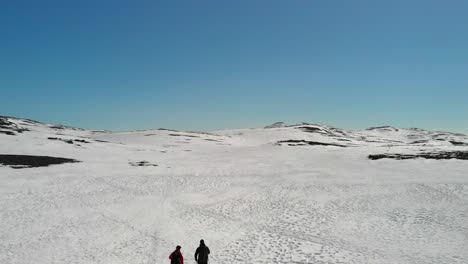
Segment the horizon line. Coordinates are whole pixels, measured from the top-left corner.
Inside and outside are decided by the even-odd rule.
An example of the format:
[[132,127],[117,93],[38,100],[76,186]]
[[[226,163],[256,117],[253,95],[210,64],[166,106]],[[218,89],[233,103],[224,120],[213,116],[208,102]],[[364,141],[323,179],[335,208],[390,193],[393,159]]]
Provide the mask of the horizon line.
[[294,124],[289,124],[283,121],[278,121],[265,126],[257,127],[248,127],[226,128],[211,130],[176,129],[163,127],[158,127],[142,129],[119,130],[105,129],[85,128],[78,126],[65,124],[60,122],[44,122],[29,118],[4,115],[0,115],[0,118],[10,118],[20,120],[25,120],[43,124],[48,125],[56,125],[61,126],[67,128],[84,130],[93,131],[101,131],[115,133],[120,133],[135,132],[155,130],[162,130],[192,133],[202,132],[207,133],[219,131],[229,130],[252,129],[273,129],[268,127],[280,123],[284,124],[284,127],[291,127],[303,125],[307,125],[326,126],[332,128],[336,128],[349,131],[358,131],[369,130],[379,128],[386,128],[403,129],[412,130],[419,129],[432,132],[446,132],[456,134],[461,134],[467,136],[468,134],[461,132],[455,132],[447,130],[436,130],[418,127],[402,127],[390,125],[379,125],[371,126],[364,128],[351,129],[349,128],[343,128],[326,124],[320,123],[316,123],[306,122],[302,121]]

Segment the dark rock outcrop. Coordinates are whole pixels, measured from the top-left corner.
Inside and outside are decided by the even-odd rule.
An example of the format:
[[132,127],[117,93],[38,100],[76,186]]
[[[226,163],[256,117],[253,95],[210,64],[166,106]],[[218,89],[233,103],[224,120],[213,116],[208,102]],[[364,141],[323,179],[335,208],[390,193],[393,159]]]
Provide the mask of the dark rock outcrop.
[[49,140],[55,140],[62,141],[69,144],[73,144],[77,142],[80,143],[92,143],[90,142],[85,140],[77,139],[66,139],[54,137],[48,137]]
[[400,130],[396,128],[391,126],[379,126],[377,127],[371,127],[366,129],[366,130],[370,130],[373,131],[371,130],[387,131],[391,131],[396,132]]
[[452,145],[459,146],[468,146],[468,143],[456,141],[449,141]]
[[433,159],[438,160],[451,159],[468,160],[468,151],[449,151],[445,152],[435,152],[433,153],[425,152],[417,154],[398,154],[394,153],[390,154],[383,154],[369,155],[368,158],[372,160],[377,160],[386,158],[399,160],[414,159],[418,158]]
[[344,147],[348,147],[345,145],[343,145],[331,143],[318,142],[314,141],[300,140],[282,140],[284,141],[279,141],[276,143],[277,145],[286,144],[290,146],[307,146],[307,145],[311,146],[315,145],[324,146],[329,146]]
[[25,168],[42,167],[56,164],[71,163],[80,162],[73,159],[57,157],[44,156],[22,155],[0,154],[0,164],[2,165],[9,166],[16,169]]
[[16,133],[22,133],[25,131],[29,131],[29,129],[21,127],[14,123],[9,121],[7,117],[0,116],[0,133],[8,135],[16,135]]
[[278,128],[282,128],[287,126],[287,124],[283,122],[276,122],[276,123],[264,127],[265,129]]
[[170,134],[168,135],[177,137],[179,136],[186,137],[199,138],[199,136],[190,135],[176,134]]
[[130,162],[128,163],[132,166],[158,166],[160,165],[150,163],[147,161],[140,161],[136,162]]

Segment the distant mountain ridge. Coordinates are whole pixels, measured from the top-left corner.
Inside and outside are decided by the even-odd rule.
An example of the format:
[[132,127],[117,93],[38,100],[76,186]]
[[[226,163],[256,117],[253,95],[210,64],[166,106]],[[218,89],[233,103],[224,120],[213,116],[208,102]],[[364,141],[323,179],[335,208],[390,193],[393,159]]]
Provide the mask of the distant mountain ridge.
[[[303,141],[310,145],[315,141],[314,145],[320,144],[358,146],[363,144],[396,145],[429,145],[436,146],[440,145],[457,146],[464,146],[468,145],[468,138],[465,134],[440,131],[431,131],[418,128],[397,128],[390,126],[382,126],[372,127],[362,130],[347,130],[325,125],[321,125],[303,122],[297,124],[289,125],[284,122],[277,122],[264,128],[248,129],[223,130],[212,133],[186,132],[180,132],[176,130],[163,129],[141,130],[125,132],[125,134],[133,134],[137,135],[141,133],[148,135],[164,134],[169,136],[176,134],[187,137],[197,135],[205,134],[208,140],[217,140],[217,137],[221,137],[242,138],[241,142],[245,144],[275,144],[279,142],[287,142],[290,140],[301,142]],[[11,136],[19,135],[33,131],[41,131],[48,134],[52,138],[58,135],[70,135],[84,137],[102,134],[121,135],[121,133],[106,131],[87,130],[79,128],[61,125],[42,123],[31,119],[0,116],[0,134]]]
[[[435,131],[413,128],[397,128],[389,126],[372,127],[364,130],[346,130],[326,125],[322,125],[303,122],[293,125],[289,125],[283,122],[278,122],[264,128],[235,129],[215,131],[210,133],[204,132],[180,131],[168,129],[158,129],[117,132],[89,130],[67,126],[43,123],[28,119],[0,116],[0,154],[3,160],[0,164],[16,166],[21,169],[30,166],[39,166],[57,163],[80,161],[86,159],[86,153],[111,148],[116,150],[129,149],[151,153],[172,153],[226,151],[272,148],[281,151],[293,151],[297,148],[302,148],[308,151],[329,151],[358,149],[352,154],[368,153],[368,158],[374,160],[383,158],[404,159],[424,158],[433,159],[468,159],[468,136],[458,133]],[[158,164],[147,160],[130,161],[132,166],[158,166]],[[84,156],[74,156],[81,152]]]

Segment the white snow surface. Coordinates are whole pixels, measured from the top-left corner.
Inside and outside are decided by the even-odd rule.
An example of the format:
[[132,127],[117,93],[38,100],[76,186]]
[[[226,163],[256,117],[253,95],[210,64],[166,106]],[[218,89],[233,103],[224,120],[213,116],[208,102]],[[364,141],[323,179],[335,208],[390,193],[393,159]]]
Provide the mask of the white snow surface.
[[[387,127],[356,131],[348,131],[321,125],[304,124],[254,129],[239,129],[206,133],[153,130],[118,133],[82,130],[30,122],[21,119],[7,118],[11,123],[30,130],[14,135],[0,134],[0,154],[44,155],[77,159],[82,162],[21,169],[0,166],[0,263],[12,264],[89,263],[169,263],[168,255],[180,244],[187,263],[194,263],[193,255],[200,239],[204,239],[211,251],[210,264],[253,263],[399,263],[468,263],[468,160],[392,160],[368,160],[368,154],[391,153],[416,153],[421,151],[468,150],[467,146],[455,146],[448,141],[468,142],[465,135],[416,129],[398,129]],[[348,147],[324,146],[292,146],[276,143],[282,140],[301,140],[340,144]],[[48,137],[85,140],[89,142],[69,144]],[[131,166],[132,162],[147,161],[155,166]]]

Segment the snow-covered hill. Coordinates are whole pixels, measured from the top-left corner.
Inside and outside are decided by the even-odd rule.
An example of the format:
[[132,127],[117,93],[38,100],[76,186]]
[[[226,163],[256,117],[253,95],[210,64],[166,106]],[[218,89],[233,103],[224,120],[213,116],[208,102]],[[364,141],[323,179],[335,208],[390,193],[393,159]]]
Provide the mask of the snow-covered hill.
[[118,133],[85,130],[23,119],[0,117],[0,164],[0,211],[0,263],[168,263],[167,256],[178,243],[189,264],[199,240],[203,238],[212,251],[211,263],[468,263],[468,159],[468,137],[461,134],[389,127],[376,127],[358,131],[350,131],[323,125],[304,123],[293,125],[278,123],[264,128],[215,131],[211,133],[178,131],[162,129]]

